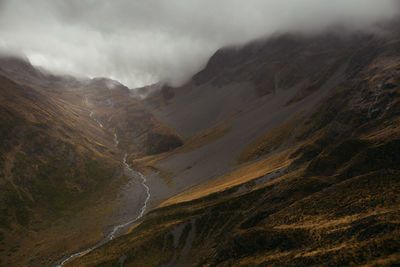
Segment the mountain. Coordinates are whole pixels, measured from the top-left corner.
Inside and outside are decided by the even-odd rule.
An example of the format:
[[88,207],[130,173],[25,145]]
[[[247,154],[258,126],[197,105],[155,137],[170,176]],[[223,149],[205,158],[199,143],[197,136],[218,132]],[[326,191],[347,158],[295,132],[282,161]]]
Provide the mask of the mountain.
[[183,138],[183,145],[164,153],[133,159],[132,163],[150,178],[163,177],[174,189],[163,197],[171,196],[150,212],[126,234],[82,256],[67,262],[66,266],[337,266],[349,265],[380,266],[393,266],[400,261],[400,155],[400,37],[394,25],[383,25],[385,34],[372,34],[364,32],[335,32],[312,34],[286,34],[255,41],[244,46],[222,48],[211,57],[207,65],[186,84],[176,89],[166,85],[140,102],[156,118]]
[[[39,266],[48,265],[60,259],[65,254],[90,245],[102,239],[104,231],[120,219],[117,211],[131,204],[128,200],[121,200],[119,196],[124,185],[131,179],[124,169],[122,161],[125,152],[131,157],[147,155],[166,151],[182,144],[181,138],[144,109],[140,103],[131,97],[129,89],[118,82],[104,78],[84,79],[53,75],[34,67],[25,59],[6,57],[0,59],[0,235],[0,266]],[[156,138],[156,142],[150,141]]]
[[393,266],[400,261],[400,126],[400,38],[398,21],[377,25],[379,34],[368,32],[348,32],[342,29],[312,34],[283,34],[257,40],[244,45],[221,48],[210,59],[205,67],[182,86],[174,87],[161,83],[131,90],[117,81],[106,78],[80,78],[53,74],[33,66],[26,59],[6,56],[0,58],[0,266],[50,266],[68,258],[64,266],[318,266],[346,265]]
[[[159,119],[182,136],[187,138],[186,144],[190,146],[190,141],[206,143],[201,149],[197,149],[182,153],[176,152],[166,158],[159,161],[157,165],[176,176],[173,183],[180,187],[189,187],[233,171],[239,163],[276,153],[276,149],[281,150],[294,145],[283,138],[292,138],[293,134],[287,133],[282,136],[278,130],[290,130],[313,112],[320,101],[345,83],[359,79],[361,69],[367,67],[379,57],[389,57],[396,56],[398,47],[393,42],[394,37],[385,37],[368,34],[345,34],[329,33],[315,36],[285,35],[264,40],[258,40],[243,47],[221,49],[210,59],[205,69],[196,74],[189,83],[180,88],[164,87],[159,94],[146,99],[147,105]],[[257,144],[256,139],[263,143],[262,137],[276,139],[267,144]],[[249,151],[248,147],[253,141],[253,146],[262,145],[259,149],[264,151]],[[243,155],[244,151],[257,155]],[[165,97],[165,91],[170,91],[169,96]],[[269,131],[275,136],[267,137]],[[220,135],[224,137],[211,142]]]

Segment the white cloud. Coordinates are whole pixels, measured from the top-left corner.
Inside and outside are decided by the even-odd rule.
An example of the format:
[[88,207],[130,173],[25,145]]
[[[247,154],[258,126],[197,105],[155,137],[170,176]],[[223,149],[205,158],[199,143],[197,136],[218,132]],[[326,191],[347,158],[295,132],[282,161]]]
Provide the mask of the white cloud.
[[35,64],[40,65],[51,70],[75,75],[102,76],[114,78],[132,87],[144,85],[160,80],[181,83],[204,65],[210,55],[221,46],[233,43],[242,43],[258,37],[279,31],[302,30],[318,30],[334,23],[342,23],[351,28],[367,27],[378,20],[396,15],[399,9],[396,0],[285,0],[250,0],[246,1],[236,0],[117,0],[113,1],[99,0],[0,0],[0,49],[24,54]]

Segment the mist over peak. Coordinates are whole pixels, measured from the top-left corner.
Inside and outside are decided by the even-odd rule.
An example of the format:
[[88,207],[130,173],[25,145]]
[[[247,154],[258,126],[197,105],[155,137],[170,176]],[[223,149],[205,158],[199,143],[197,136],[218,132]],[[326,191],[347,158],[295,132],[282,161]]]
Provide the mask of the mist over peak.
[[396,0],[343,0],[335,1],[307,0],[269,1],[253,0],[244,2],[236,0],[206,1],[195,0],[189,1],[172,0],[167,2],[158,0],[142,1],[119,0],[111,2],[103,0],[66,1],[60,0],[17,1],[3,0],[0,3],[0,50],[9,53],[25,55],[34,65],[46,68],[54,72],[93,77],[108,77],[119,81],[133,88],[161,81],[176,85],[184,82],[205,65],[209,57],[221,46],[244,43],[253,39],[275,33],[292,31],[313,32],[321,30],[332,25],[340,25],[347,29],[370,29],[376,22],[396,16],[400,9]]

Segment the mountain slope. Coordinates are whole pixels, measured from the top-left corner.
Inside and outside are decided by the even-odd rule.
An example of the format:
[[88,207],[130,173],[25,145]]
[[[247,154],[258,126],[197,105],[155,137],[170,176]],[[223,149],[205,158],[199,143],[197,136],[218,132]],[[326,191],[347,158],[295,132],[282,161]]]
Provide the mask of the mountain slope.
[[[238,49],[221,50],[212,58],[206,68],[194,77],[190,83],[180,88],[168,88],[159,94],[154,94],[145,102],[161,120],[186,138],[184,146],[171,152],[135,161],[138,165],[157,166],[175,174],[170,179],[181,193],[165,201],[159,208],[152,211],[129,233],[71,262],[69,266],[113,266],[121,264],[125,266],[321,266],[344,265],[388,266],[400,262],[400,193],[400,126],[400,49],[399,33],[395,32],[385,36],[362,34],[342,36],[323,35],[303,37],[286,36],[260,41]],[[292,62],[301,70],[295,71]]]
[[[140,195],[125,199],[119,196],[126,194],[124,185],[130,182],[130,178],[123,170],[122,161],[125,152],[131,158],[167,151],[182,144],[180,137],[157,120],[131,97],[128,89],[117,82],[107,79],[79,79],[48,74],[35,68],[28,62],[21,59],[8,57],[0,60],[0,157],[0,265],[24,265],[41,266],[53,263],[69,253],[92,245],[100,240],[109,232],[112,225],[124,219],[118,212],[127,208],[131,201],[141,202]],[[157,142],[148,141],[157,137]]]
[[[152,159],[148,165],[155,166],[174,176],[173,182],[179,191],[233,171],[238,162],[236,158],[241,155],[248,145],[295,116],[300,121],[307,118],[319,101],[337,88],[342,83],[355,78],[363,67],[367,66],[380,57],[389,57],[396,54],[398,43],[391,40],[399,37],[394,33],[389,38],[367,34],[339,34],[331,33],[312,36],[289,35],[256,41],[243,47],[221,49],[211,58],[205,69],[196,74],[190,82],[180,88],[163,88],[171,92],[169,97],[162,91],[146,100],[147,106],[159,119],[186,139],[186,143],[196,137],[207,139],[211,132],[224,132],[223,138],[213,139],[203,143],[201,148],[189,151],[184,149],[166,157]],[[285,136],[291,140],[281,140],[281,147],[292,146],[294,141],[290,134]],[[261,156],[275,151],[264,151]],[[228,127],[230,131],[222,131]]]
[[[0,101],[1,105],[1,144],[1,198],[1,230],[3,239],[1,243],[5,262],[14,263],[21,261],[21,252],[25,254],[31,245],[26,243],[36,239],[33,229],[38,232],[51,226],[51,222],[70,217],[85,205],[93,205],[96,198],[100,198],[101,190],[118,175],[119,163],[113,156],[114,151],[101,144],[104,134],[98,133],[96,127],[91,121],[89,117],[82,119],[65,105],[62,106],[51,98],[29,87],[15,83],[4,77],[0,77],[1,91]],[[36,253],[40,254],[40,250],[48,245],[38,243],[38,249]]]

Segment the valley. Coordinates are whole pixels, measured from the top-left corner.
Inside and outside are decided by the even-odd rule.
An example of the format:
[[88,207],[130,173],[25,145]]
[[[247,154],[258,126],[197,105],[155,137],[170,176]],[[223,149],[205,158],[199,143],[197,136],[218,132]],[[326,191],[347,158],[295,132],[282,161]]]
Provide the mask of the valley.
[[[125,175],[129,177],[129,181],[124,185],[123,192],[124,196],[122,197],[128,198],[129,201],[125,201],[125,206],[130,205],[127,207],[122,207],[126,210],[123,218],[126,222],[112,226],[112,229],[110,233],[106,234],[104,238],[99,242],[93,246],[89,248],[79,252],[74,253],[57,262],[55,266],[61,266],[73,258],[81,256],[88,253],[93,250],[101,246],[115,238],[118,234],[123,233],[134,223],[143,216],[146,210],[148,202],[150,198],[150,190],[146,183],[146,178],[139,172],[133,171],[127,162],[127,153],[125,153],[122,162],[124,169]],[[140,199],[141,194],[137,194],[138,189],[138,184],[140,184],[145,192],[145,200]],[[95,119],[93,111],[90,111],[90,117],[98,123],[99,127],[104,128],[101,122]],[[115,146],[117,147],[119,143],[118,137],[115,132],[114,137]],[[88,97],[85,95],[85,104],[89,105]],[[131,208],[138,205],[139,202],[139,208]],[[129,216],[133,218],[127,218],[126,216]]]
[[388,39],[372,35],[340,36],[327,34],[309,37],[285,35],[255,42],[240,48],[224,48],[214,54],[207,66],[182,87],[164,87],[147,97],[143,103],[152,113],[184,139],[184,145],[167,152],[134,159],[132,164],[145,173],[155,169],[178,191],[152,210],[128,233],[85,255],[70,262],[69,266],[114,265],[135,266],[325,266],[335,265],[390,266],[399,261],[399,149],[398,144],[399,132],[399,38],[392,36]]
[[[114,99],[108,95],[107,80],[102,81],[94,87],[101,90],[93,92],[90,83],[75,81],[72,87],[66,88],[67,82],[63,83],[61,90],[52,80],[36,71],[30,64],[18,59],[3,59],[2,68],[8,71],[2,79],[2,117],[11,119],[2,122],[10,130],[2,132],[2,173],[1,177],[2,203],[1,213],[4,232],[0,246],[4,249],[11,249],[2,252],[2,264],[13,265],[23,262],[28,265],[49,265],[80,250],[84,251],[94,246],[98,246],[120,234],[132,222],[143,215],[150,198],[150,194],[145,177],[131,169],[127,163],[128,147],[120,128],[113,124],[117,117],[107,117],[95,108],[103,103],[107,104]],[[129,133],[138,140],[133,146],[143,146],[139,149],[134,148],[137,153],[147,153],[142,141],[150,131],[135,126]],[[141,126],[155,129],[157,122],[148,114],[142,112],[139,107],[137,116],[142,116]],[[128,97],[127,101],[119,103],[121,109],[136,103],[134,99]],[[126,88],[122,88],[116,97],[125,97],[130,91]],[[21,70],[17,72],[9,72],[11,63]],[[21,83],[20,75],[28,80],[29,86]],[[165,183],[159,178],[153,185]],[[28,77],[27,73],[34,73],[34,77]],[[122,136],[120,145],[118,130]],[[15,121],[15,129],[10,128]],[[13,205],[19,208],[13,211]]]
[[25,266],[394,266],[400,259],[400,37],[396,23],[385,25],[385,35],[362,32],[327,32],[311,34],[289,33],[258,39],[240,46],[224,47],[215,52],[204,67],[181,86],[162,84],[133,89],[107,78],[78,78],[54,75],[38,69],[25,60],[11,57],[0,59],[1,172],[0,177],[0,266]]

